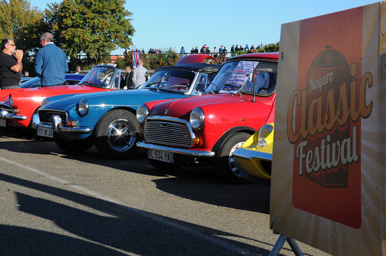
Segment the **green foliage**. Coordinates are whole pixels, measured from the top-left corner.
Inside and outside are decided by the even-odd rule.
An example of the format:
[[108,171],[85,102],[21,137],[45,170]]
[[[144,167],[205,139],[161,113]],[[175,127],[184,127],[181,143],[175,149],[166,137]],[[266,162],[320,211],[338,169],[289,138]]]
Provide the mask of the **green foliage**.
[[38,36],[41,32],[43,13],[36,8],[32,8],[29,2],[25,0],[0,0],[0,39],[8,38],[12,38],[17,46],[18,49],[22,49],[24,51],[23,64],[24,66],[23,71],[28,71],[32,74],[34,70],[30,55],[40,47]]
[[31,8],[30,3],[24,0],[0,0],[0,38],[13,38],[16,44],[18,49],[23,49],[25,52],[33,50],[39,46],[39,40],[36,41],[36,36],[35,38],[34,33],[39,31],[37,31],[41,24],[43,13],[36,8]]
[[277,44],[268,44],[264,46],[259,49],[258,48],[258,52],[278,52],[279,50],[279,43],[275,43]]
[[67,0],[60,3],[56,3],[50,4],[45,14],[45,22],[53,33],[56,44],[65,50],[67,55],[73,60],[77,58],[77,55],[82,54],[86,55],[86,63],[97,63],[101,61],[101,56],[107,55],[113,50],[119,48],[129,48],[132,44],[131,38],[135,31],[130,22],[131,13],[124,8],[124,0]]

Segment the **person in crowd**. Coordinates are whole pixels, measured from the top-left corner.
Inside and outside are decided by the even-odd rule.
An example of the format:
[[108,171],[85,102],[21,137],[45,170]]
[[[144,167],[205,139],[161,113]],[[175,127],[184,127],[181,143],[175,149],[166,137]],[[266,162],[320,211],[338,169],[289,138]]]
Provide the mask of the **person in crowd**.
[[206,47],[207,47],[205,43],[200,50],[201,55],[202,54],[206,53]]
[[137,88],[145,83],[147,77],[148,71],[147,69],[143,67],[143,61],[144,60],[140,59],[138,61],[138,66],[134,69],[133,73],[133,77],[132,79],[134,86],[134,88]]
[[0,90],[3,89],[20,88],[19,84],[21,75],[21,72],[23,68],[22,62],[23,54],[24,54],[22,50],[16,50],[16,46],[14,42],[11,38],[6,38],[2,40],[1,47],[2,49],[0,53]]
[[182,46],[180,50],[180,55],[183,56],[185,55],[185,50],[183,46]]
[[75,73],[76,74],[80,74],[81,70],[81,67],[80,66],[76,66]]
[[191,54],[194,54],[195,52],[194,46],[193,48],[192,46]]
[[235,53],[237,53],[239,51],[239,47],[237,43],[235,49]]
[[250,49],[250,50],[254,50],[255,48],[253,44],[252,45]]
[[248,45],[247,43],[244,49],[244,51],[248,51],[249,49]]
[[213,57],[217,58],[218,54],[218,49],[217,51],[216,47],[214,47],[213,52]]
[[207,46],[206,49],[205,53],[208,54],[212,53],[211,52],[209,48],[209,46]]
[[126,66],[125,70],[126,70],[125,80],[125,84],[124,89],[132,89],[133,87],[133,72],[130,66]]
[[199,52],[198,47],[197,45],[194,51],[194,53],[198,54]]
[[226,45],[225,47],[224,45],[223,54],[223,59],[220,61],[225,62],[226,57],[227,53]]
[[236,46],[232,45],[231,50],[231,56],[234,56],[235,52],[235,47]]
[[35,65],[35,70],[39,77],[41,77],[41,82],[42,86],[56,85],[65,83],[65,73],[69,71],[67,60],[67,56],[63,50],[55,45],[53,41],[53,37],[51,33],[46,32],[41,35],[40,40],[42,47],[36,54]]

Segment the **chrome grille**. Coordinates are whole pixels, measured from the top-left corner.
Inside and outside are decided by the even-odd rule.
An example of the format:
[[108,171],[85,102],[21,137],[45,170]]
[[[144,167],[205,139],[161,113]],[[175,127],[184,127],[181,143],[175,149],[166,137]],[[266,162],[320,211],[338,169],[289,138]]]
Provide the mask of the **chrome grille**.
[[67,122],[67,113],[63,111],[52,110],[46,109],[48,110],[40,110],[38,111],[40,122],[47,123],[52,123],[52,119],[53,115],[59,115],[63,123]]
[[192,140],[194,135],[187,121],[183,120],[176,119],[170,118],[155,118],[149,117],[146,122],[144,129],[144,134],[146,142],[151,143],[162,145],[172,146],[177,147],[190,148],[193,144]]

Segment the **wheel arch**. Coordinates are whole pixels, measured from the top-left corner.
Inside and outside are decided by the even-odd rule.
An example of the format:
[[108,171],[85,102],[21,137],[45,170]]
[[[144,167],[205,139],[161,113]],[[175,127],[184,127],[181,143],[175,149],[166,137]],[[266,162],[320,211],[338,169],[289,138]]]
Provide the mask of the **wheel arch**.
[[102,118],[103,117],[107,115],[113,111],[118,110],[125,110],[130,112],[135,115],[136,115],[136,109],[130,107],[123,106],[119,106],[112,108],[107,111],[102,115],[100,117],[97,121],[95,125],[96,127]]
[[222,146],[228,137],[238,132],[245,132],[251,134],[249,135],[253,135],[256,131],[254,128],[247,126],[237,126],[239,127],[234,127],[225,132],[217,141],[212,148],[212,151],[217,152]]

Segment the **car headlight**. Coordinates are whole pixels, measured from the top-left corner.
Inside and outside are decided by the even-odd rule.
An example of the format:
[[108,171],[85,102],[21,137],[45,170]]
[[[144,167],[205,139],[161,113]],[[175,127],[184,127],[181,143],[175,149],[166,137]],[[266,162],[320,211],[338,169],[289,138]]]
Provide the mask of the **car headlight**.
[[193,109],[190,115],[190,123],[193,129],[199,130],[203,128],[204,124],[205,116],[201,108],[197,108]]
[[258,136],[258,140],[257,144],[258,148],[259,148],[263,147],[267,145],[267,141],[266,143],[265,138],[267,138],[273,130],[273,127],[270,125],[268,124],[263,126],[259,129]]
[[139,123],[144,123],[149,113],[148,109],[146,105],[143,104],[139,106],[136,113],[136,116]]
[[44,98],[41,103],[41,106],[47,105],[49,103],[49,99],[48,98]]
[[79,102],[78,107],[78,113],[81,114],[79,115],[83,117],[88,114],[89,107],[88,103],[86,99],[83,99]]

